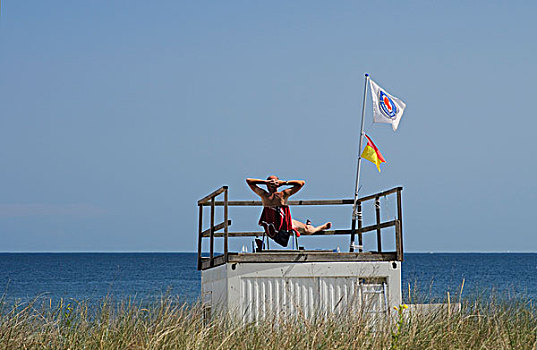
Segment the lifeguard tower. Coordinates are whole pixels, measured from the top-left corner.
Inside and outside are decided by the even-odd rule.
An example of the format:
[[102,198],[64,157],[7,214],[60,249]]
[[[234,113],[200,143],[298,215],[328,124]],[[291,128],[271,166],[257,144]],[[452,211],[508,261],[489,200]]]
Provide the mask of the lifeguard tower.
[[[264,232],[230,232],[229,207],[262,206],[261,201],[232,201],[228,199],[228,186],[223,186],[198,201],[199,212],[198,249],[198,268],[201,272],[201,285],[202,303],[208,315],[217,312],[228,312],[235,317],[250,322],[270,317],[302,316],[308,318],[324,315],[356,311],[377,314],[388,314],[390,307],[401,304],[401,264],[403,258],[402,205],[402,186],[357,199],[358,216],[349,229],[338,229],[319,232],[315,235],[349,235],[351,244],[348,252],[325,250],[307,250],[295,245],[296,249],[286,250],[266,250],[247,252],[229,252],[228,239],[236,237],[264,237]],[[296,200],[288,202],[289,206],[328,206],[355,205],[353,198],[330,200]],[[381,221],[381,198],[391,197],[395,206],[392,220]],[[375,217],[373,225],[363,226],[362,209],[369,205]],[[385,251],[382,246],[383,238],[388,233],[393,241],[394,251]],[[376,246],[363,247],[364,235],[376,235]],[[215,239],[223,239],[223,254],[215,255]],[[216,207],[223,207],[223,221],[216,223]],[[202,253],[202,241],[209,238],[209,252]],[[210,210],[209,227],[204,226],[204,212]],[[257,223],[257,216],[251,222]]]

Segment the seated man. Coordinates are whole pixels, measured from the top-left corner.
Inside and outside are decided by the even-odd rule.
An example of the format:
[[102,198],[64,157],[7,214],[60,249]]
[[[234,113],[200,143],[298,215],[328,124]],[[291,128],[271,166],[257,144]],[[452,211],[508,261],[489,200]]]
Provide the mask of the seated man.
[[[276,176],[270,176],[265,180],[247,178],[246,181],[249,186],[256,194],[260,196],[264,207],[259,223],[264,229],[267,235],[281,245],[286,247],[292,231],[298,232],[298,236],[302,234],[308,235],[331,228],[331,223],[329,222],[317,227],[310,225],[309,220],[305,224],[296,220],[292,220],[289,208],[286,203],[289,197],[297,192],[304,186],[305,182],[301,180],[282,181]],[[284,185],[291,185],[292,187],[279,192],[277,191],[279,187]],[[263,183],[267,186],[268,192],[258,186]]]

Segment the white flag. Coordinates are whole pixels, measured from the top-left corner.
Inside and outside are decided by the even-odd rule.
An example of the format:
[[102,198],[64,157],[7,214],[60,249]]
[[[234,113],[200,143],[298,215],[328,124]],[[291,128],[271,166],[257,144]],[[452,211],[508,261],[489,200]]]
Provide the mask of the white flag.
[[374,122],[381,123],[387,123],[391,124],[394,131],[396,130],[400,121],[406,105],[403,101],[389,94],[372,80],[370,78],[370,84],[373,103],[373,110]]

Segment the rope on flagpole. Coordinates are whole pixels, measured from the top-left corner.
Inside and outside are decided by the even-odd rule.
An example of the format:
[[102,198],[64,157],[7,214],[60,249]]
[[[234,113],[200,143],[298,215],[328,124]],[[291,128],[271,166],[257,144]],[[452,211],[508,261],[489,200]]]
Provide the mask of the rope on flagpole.
[[[361,159],[361,154],[363,139],[364,131],[365,111],[367,92],[367,84],[369,80],[369,74],[365,73],[365,78],[363,100],[362,113],[360,135],[359,141],[358,156],[357,169],[355,186],[353,206],[352,213],[351,236],[350,248],[349,252],[354,252],[354,248],[356,247],[355,243],[356,223],[358,217],[361,224],[361,211],[359,214],[357,211],[357,204],[359,188],[360,171]],[[361,251],[361,246],[359,248]]]

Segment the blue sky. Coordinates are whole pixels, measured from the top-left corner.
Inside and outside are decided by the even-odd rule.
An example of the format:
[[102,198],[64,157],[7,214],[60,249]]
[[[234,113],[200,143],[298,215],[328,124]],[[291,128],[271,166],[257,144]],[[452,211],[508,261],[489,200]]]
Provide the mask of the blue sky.
[[[537,127],[534,104],[537,56],[535,2],[461,1],[356,2],[284,1],[230,1],[226,2],[148,1],[3,1],[0,22],[0,251],[192,251],[196,250],[197,200],[223,184],[230,185],[230,199],[255,199],[243,179],[277,174],[284,179],[304,179],[307,183],[296,199],[351,198],[353,194],[364,78],[366,71],[383,87],[408,104],[397,132],[387,125],[373,124],[369,98],[365,127],[387,160],[379,174],[372,163],[363,162],[361,195],[403,185],[405,250],[415,251],[537,251],[537,235],[532,221],[537,193],[534,131]],[[336,228],[349,228],[351,211],[347,208],[293,208],[295,218],[316,223],[332,220]],[[256,230],[259,208],[231,210],[234,228]],[[348,247],[347,237],[301,241],[307,247]],[[250,242],[233,242],[234,249]]]

